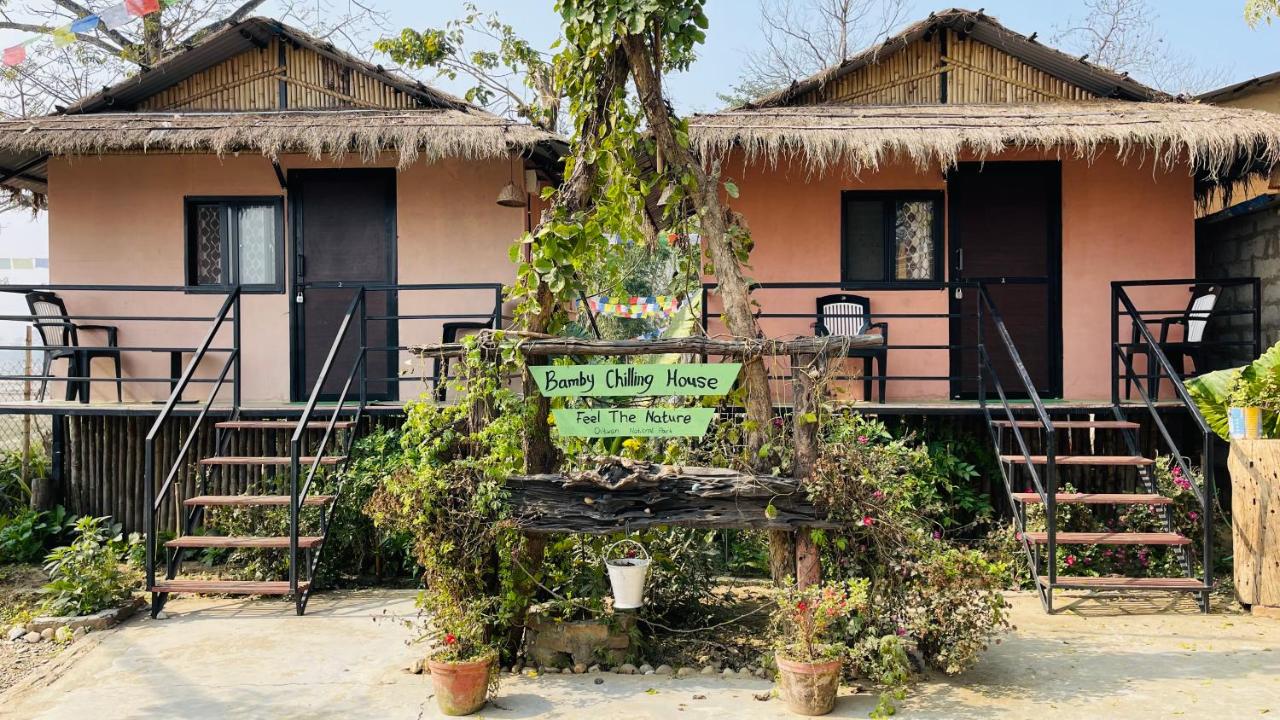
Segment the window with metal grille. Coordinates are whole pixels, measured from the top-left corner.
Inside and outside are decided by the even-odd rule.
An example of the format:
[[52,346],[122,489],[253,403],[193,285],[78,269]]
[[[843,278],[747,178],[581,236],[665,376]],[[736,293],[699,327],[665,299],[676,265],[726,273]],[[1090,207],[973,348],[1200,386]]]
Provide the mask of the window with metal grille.
[[224,291],[240,283],[244,292],[274,293],[284,291],[283,232],[283,203],[279,197],[237,197],[233,198],[186,198],[186,284],[192,291]]
[[913,283],[937,283],[943,279],[943,208],[942,193],[925,191],[889,192],[848,191],[843,194],[842,223],[842,282]]

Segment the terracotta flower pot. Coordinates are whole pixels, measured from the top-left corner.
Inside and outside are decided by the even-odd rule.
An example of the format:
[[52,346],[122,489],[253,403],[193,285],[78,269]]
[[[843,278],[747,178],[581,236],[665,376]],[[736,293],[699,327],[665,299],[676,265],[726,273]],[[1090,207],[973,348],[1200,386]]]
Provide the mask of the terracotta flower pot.
[[780,693],[791,711],[798,714],[810,716],[826,715],[833,710],[836,696],[839,687],[842,664],[840,660],[812,663],[790,661],[778,656],[776,661],[779,672]]
[[490,674],[493,658],[487,658],[482,660],[466,662],[443,662],[428,658],[428,666],[430,671],[436,699],[441,712],[448,716],[463,716],[472,714],[482,708],[487,701]]

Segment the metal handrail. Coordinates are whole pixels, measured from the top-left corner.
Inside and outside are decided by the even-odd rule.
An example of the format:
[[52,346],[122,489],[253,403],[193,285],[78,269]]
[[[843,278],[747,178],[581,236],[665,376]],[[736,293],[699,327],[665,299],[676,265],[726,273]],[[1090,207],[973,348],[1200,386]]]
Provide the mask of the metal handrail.
[[[148,591],[155,586],[156,555],[157,551],[156,514],[169,490],[203,421],[225,381],[228,372],[234,368],[233,391],[233,412],[240,406],[242,373],[240,346],[241,288],[237,286],[230,291],[205,336],[172,389],[164,406],[149,430],[144,443],[144,494],[147,499],[147,507],[143,517],[146,547],[146,577]],[[160,492],[156,493],[155,454],[155,441],[162,428],[172,415],[184,391],[193,381],[193,377],[199,365],[209,351],[215,338],[232,311],[233,334],[232,351],[228,354],[204,404],[167,475]],[[160,609],[153,593],[152,613]]]
[[[1121,377],[1133,380],[1143,404],[1175,462],[1189,482],[1200,502],[1203,535],[1201,560],[1204,586],[1209,589],[1213,582],[1212,554],[1213,544],[1213,509],[1216,490],[1214,459],[1215,436],[1173,365],[1146,324],[1126,290],[1126,286],[1157,284],[1149,282],[1112,282],[1112,398],[1118,400]],[[1180,403],[1195,423],[1201,439],[1201,484],[1197,486],[1189,463],[1174,440],[1133,365],[1132,359],[1124,351],[1125,345],[1119,341],[1119,318],[1128,315],[1145,347],[1149,363],[1154,363],[1157,370],[1156,383],[1169,380]],[[1202,609],[1208,610],[1207,591],[1201,598]],[[1249,278],[1236,284],[1251,283],[1257,288],[1256,278]],[[1117,372],[1122,364],[1124,375]],[[1259,315],[1254,316],[1257,325]],[[1197,281],[1211,283],[1218,281]]]
[[[351,387],[358,373],[360,378],[359,402],[354,421],[358,425],[367,403],[366,355],[366,288],[358,287],[344,315],[328,353],[313,387],[312,392],[290,440],[290,588],[295,597],[299,614],[303,613],[310,593],[298,594],[298,560],[299,516],[340,416],[346,404]],[[359,327],[357,356],[348,374],[307,473],[305,481],[300,486],[302,444],[309,423],[340,348],[347,338],[358,311],[359,317],[355,324]],[[328,516],[332,509],[325,508],[321,525],[327,538]],[[318,562],[318,554],[309,565],[309,573],[313,573]],[[348,434],[348,453],[355,433]]]
[[[999,311],[984,285],[980,285],[978,306],[979,362],[979,404],[987,423],[997,454],[1001,452],[1001,434],[996,431],[995,422],[986,399],[986,378],[990,375],[1012,433],[1025,460],[1025,466],[1045,508],[1046,534],[1045,552],[1048,559],[1048,584],[1056,583],[1056,505],[1057,485],[1056,462],[1056,434],[1054,426]],[[1013,364],[1019,380],[1031,401],[1043,433],[1045,460],[1043,475],[1037,468],[1017,418],[1014,414],[995,367],[987,350],[983,318],[984,312],[988,314],[999,338]],[[1026,534],[1026,519],[1022,505],[1013,499],[1014,489],[1003,462],[999,462],[1000,470],[1021,535],[1021,542],[1028,559],[1037,591],[1046,607],[1050,607],[1048,590],[1039,583],[1038,548],[1031,543]]]

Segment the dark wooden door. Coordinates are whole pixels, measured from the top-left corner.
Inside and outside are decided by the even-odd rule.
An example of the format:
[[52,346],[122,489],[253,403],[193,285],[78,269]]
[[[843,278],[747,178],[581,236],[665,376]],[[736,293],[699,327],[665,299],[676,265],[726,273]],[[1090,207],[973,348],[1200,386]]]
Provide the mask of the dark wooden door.
[[[359,286],[386,286],[396,283],[396,196],[395,171],[388,169],[290,171],[288,179],[295,253],[293,307],[293,398],[300,401],[309,397],[353,297]],[[395,314],[396,300],[394,291],[366,291],[366,316],[376,318],[366,322],[367,348],[388,348],[397,345],[396,323],[382,319]],[[396,376],[397,352],[371,349],[366,357],[369,399],[396,399],[398,384],[387,380]],[[324,399],[336,398],[347,378],[359,349],[359,329],[356,317],[321,391]]]
[[[1056,162],[996,162],[992,163],[962,163],[948,178],[951,277],[955,279],[983,283],[1002,318],[1039,396],[1061,397],[1061,217],[1060,164]],[[952,361],[952,396],[959,398],[977,396],[977,296],[973,290],[955,289],[952,293]],[[1024,398],[1027,394],[1004,343],[999,340],[991,317],[984,318],[983,336],[998,377],[1007,394]]]

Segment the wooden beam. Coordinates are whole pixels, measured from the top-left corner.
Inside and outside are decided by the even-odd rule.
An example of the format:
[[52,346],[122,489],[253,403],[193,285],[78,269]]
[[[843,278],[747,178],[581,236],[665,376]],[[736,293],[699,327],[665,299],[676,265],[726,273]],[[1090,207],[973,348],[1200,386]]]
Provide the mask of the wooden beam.
[[720,468],[666,466],[617,458],[600,458],[591,470],[571,473],[512,476],[507,484],[516,526],[531,532],[565,532],[601,534],[669,525],[705,528],[763,528],[834,527],[833,523],[821,518],[793,479],[773,476],[758,476]]
[[[848,349],[882,346],[883,338],[877,334],[853,336],[804,337],[790,340],[758,339],[715,339],[703,337],[669,338],[653,340],[590,340],[562,337],[537,337],[520,341],[516,347],[526,356],[623,356],[680,354],[734,357],[784,356],[796,353],[838,355]],[[432,343],[413,347],[412,352],[424,357],[449,357],[463,355],[463,343]],[[498,336],[517,341],[521,335],[511,331],[486,331],[479,334],[481,344],[496,344]]]
[[1269,185],[1269,190],[1273,192],[1280,192],[1280,164],[1279,164],[1272,168]]

